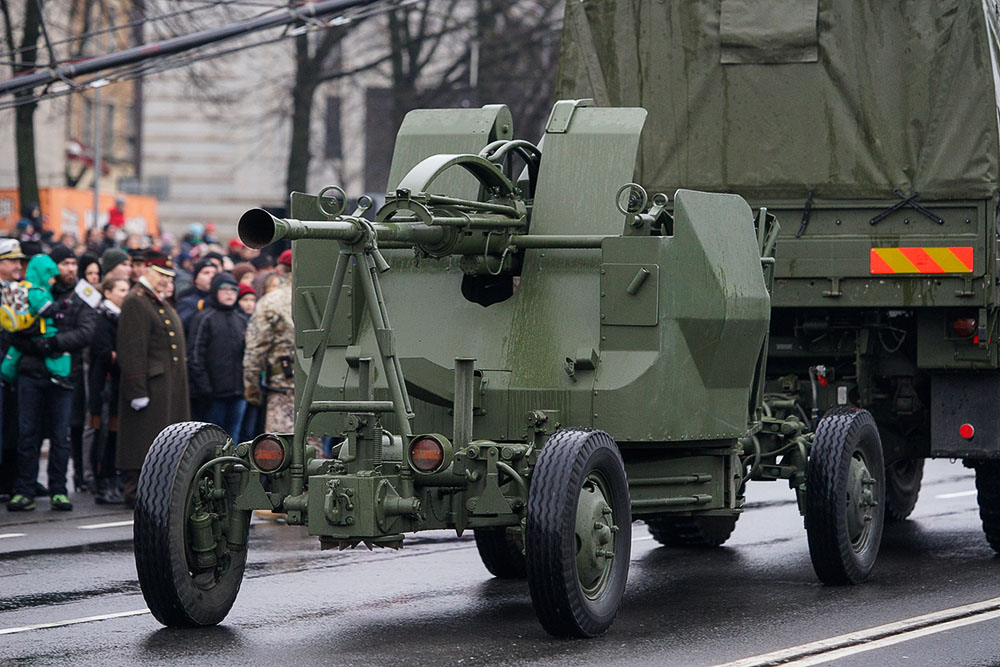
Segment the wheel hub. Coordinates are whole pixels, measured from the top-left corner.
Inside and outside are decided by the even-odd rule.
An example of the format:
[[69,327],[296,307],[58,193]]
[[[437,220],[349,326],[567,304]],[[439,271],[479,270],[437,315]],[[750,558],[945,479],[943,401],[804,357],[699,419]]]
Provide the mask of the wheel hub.
[[581,490],[578,502],[575,532],[578,576],[585,594],[592,598],[600,594],[608,579],[614,555],[614,535],[619,529],[613,522],[613,510],[608,501],[606,492],[601,480],[592,475],[585,480]]
[[848,536],[855,551],[862,549],[870,532],[870,525],[873,518],[873,511],[877,503],[874,492],[875,479],[869,472],[866,462],[859,453],[855,453],[851,460],[847,484],[847,520]]

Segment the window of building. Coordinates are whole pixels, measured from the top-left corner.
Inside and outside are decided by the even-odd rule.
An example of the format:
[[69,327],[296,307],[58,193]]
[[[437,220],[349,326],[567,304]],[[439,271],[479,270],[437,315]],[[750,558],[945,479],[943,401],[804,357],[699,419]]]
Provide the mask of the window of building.
[[328,160],[342,159],[341,119],[340,96],[328,96],[326,99],[326,105],[324,121],[325,127],[324,156]]
[[367,88],[365,95],[365,159],[364,174],[365,192],[370,193],[384,193],[387,185],[396,133],[393,96],[390,88]]

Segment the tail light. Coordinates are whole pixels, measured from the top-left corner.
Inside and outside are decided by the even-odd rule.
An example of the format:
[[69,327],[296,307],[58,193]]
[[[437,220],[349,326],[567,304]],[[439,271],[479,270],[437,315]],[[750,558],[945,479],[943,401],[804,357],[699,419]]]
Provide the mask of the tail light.
[[262,434],[255,439],[251,445],[250,455],[253,465],[263,473],[273,473],[282,469],[286,462],[289,451],[283,439],[271,434]]
[[426,474],[438,472],[443,469],[450,463],[451,455],[451,445],[447,439],[437,434],[419,435],[411,441],[407,451],[407,458],[410,465],[415,471]]
[[977,322],[975,318],[971,317],[958,317],[953,321],[952,326],[953,331],[957,336],[965,338],[969,337],[975,334],[977,329]]

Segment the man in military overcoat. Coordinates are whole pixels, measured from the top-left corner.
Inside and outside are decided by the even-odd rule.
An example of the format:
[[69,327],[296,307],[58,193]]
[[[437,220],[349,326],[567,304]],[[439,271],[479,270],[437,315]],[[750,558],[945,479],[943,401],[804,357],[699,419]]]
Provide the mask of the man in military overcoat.
[[126,504],[134,505],[136,488],[142,463],[153,441],[162,429],[171,424],[189,420],[188,378],[183,327],[173,307],[160,296],[175,275],[167,255],[154,251],[146,251],[147,265],[142,275],[124,300],[119,320],[117,340],[118,362],[120,370],[118,467],[126,471],[124,492]]

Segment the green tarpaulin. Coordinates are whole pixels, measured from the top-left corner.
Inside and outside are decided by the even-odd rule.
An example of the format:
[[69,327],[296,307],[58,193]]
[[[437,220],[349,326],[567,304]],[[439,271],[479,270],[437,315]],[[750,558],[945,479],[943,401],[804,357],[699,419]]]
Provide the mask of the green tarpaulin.
[[926,199],[976,198],[993,196],[1000,178],[1000,138],[997,108],[998,12],[996,0],[950,0],[891,2],[883,0],[568,0],[557,93],[559,99],[593,97],[599,105],[643,106],[649,111],[636,178],[649,189],[671,193],[678,187],[738,193],[753,198],[804,198],[811,188],[821,198],[897,198],[894,189]]

